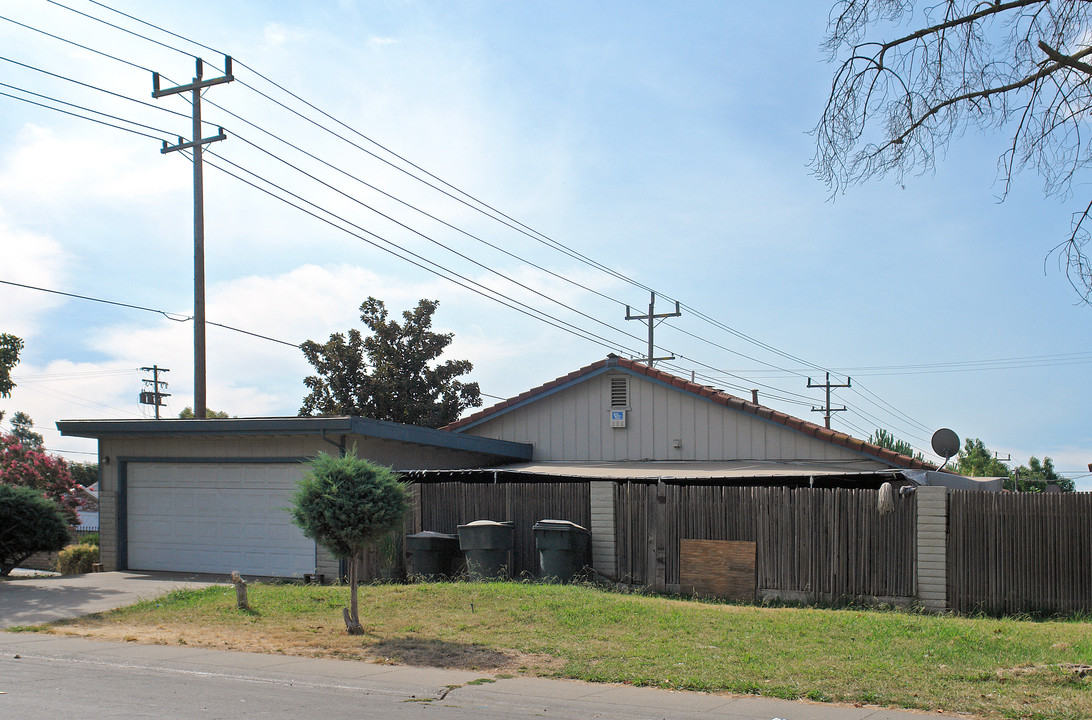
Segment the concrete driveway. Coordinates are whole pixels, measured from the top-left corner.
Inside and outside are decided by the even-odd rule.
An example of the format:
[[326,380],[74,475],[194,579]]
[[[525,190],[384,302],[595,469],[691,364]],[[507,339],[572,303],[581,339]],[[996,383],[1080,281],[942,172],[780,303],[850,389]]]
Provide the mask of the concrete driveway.
[[160,596],[178,588],[200,588],[215,584],[227,584],[224,579],[207,576],[138,572],[105,572],[79,575],[0,579],[0,629],[24,625],[32,625],[109,610]]

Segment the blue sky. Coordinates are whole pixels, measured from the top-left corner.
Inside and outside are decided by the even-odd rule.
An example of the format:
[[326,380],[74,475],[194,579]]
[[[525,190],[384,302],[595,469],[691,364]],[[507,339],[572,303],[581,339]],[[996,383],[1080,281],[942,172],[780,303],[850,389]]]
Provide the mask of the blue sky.
[[[717,320],[717,327],[688,312],[659,326],[656,344],[680,357],[666,368],[746,396],[753,386],[771,407],[819,422],[819,392],[805,388],[826,367],[855,387],[837,392],[835,427],[863,437],[880,426],[927,452],[930,432],[945,425],[1021,462],[1046,455],[1075,475],[1092,461],[1090,309],[1082,307],[1047,252],[1064,237],[1084,187],[1068,200],[1044,199],[1036,176],[1021,175],[1004,204],[997,201],[996,162],[1005,138],[971,132],[953,145],[932,175],[870,182],[835,199],[808,173],[815,125],[833,72],[819,49],[829,8],[821,4],[652,3],[350,2],[260,2],[156,4],[111,0],[104,4],[235,57],[350,127],[336,126],[238,64],[235,82],[206,90],[203,116],[229,132],[211,151],[300,195],[366,229],[604,340],[594,343],[502,306],[384,253],[208,167],[206,174],[208,319],[294,343],[359,325],[357,306],[372,294],[397,313],[427,296],[441,301],[435,325],[456,335],[451,355],[471,360],[484,393],[505,398],[616,351],[641,353],[643,328],[624,320],[625,304],[644,310],[650,287]],[[0,97],[0,279],[168,311],[181,318],[193,313],[190,161],[177,153],[160,155],[158,141]],[[56,435],[56,419],[144,416],[136,401],[143,365],[170,367],[170,413],[192,403],[192,325],[159,315],[0,285],[0,328],[27,340],[14,394],[0,409],[29,411],[52,448],[85,459],[93,444]],[[155,138],[189,134],[188,104],[179,97],[151,100],[151,68],[178,85],[193,77],[193,59],[40,0],[6,5],[0,15],[118,57],[139,69],[0,20],[0,82],[153,126]],[[216,328],[209,328],[209,405],[242,416],[296,414],[309,368],[297,349]],[[602,272],[454,201],[319,128],[336,127],[356,144],[399,165],[363,135],[548,237],[613,269],[632,282]],[[220,64],[218,54],[134,22],[88,0],[63,0],[66,5]],[[11,60],[156,105],[139,105],[18,66]],[[354,176],[444,220],[441,225],[364,187]],[[318,175],[349,197],[314,184],[275,157]],[[246,84],[296,109],[311,123],[262,98]],[[723,326],[800,359],[789,359],[724,330]],[[301,156],[276,138],[301,147],[339,170]],[[361,202],[389,214],[418,233],[368,211]],[[434,244],[434,239],[475,260],[473,264]]]

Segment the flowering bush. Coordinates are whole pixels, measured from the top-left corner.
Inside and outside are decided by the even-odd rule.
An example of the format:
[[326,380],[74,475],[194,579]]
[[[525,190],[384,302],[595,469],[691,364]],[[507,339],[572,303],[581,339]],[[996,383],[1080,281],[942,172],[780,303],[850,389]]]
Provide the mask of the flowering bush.
[[21,443],[17,437],[11,434],[0,434],[0,484],[28,487],[37,490],[57,504],[71,526],[79,523],[76,509],[79,503],[75,491],[75,484],[64,459],[50,455],[41,450],[33,449]]

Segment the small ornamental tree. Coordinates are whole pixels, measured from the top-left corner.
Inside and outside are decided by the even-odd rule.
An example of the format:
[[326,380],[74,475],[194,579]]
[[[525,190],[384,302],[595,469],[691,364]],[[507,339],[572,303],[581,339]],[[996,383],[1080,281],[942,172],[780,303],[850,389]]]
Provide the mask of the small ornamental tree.
[[65,516],[57,505],[32,488],[0,484],[0,576],[6,576],[34,553],[59,551],[69,543],[68,527]]
[[74,482],[64,459],[23,444],[18,437],[12,434],[0,434],[0,485],[10,485],[32,488],[57,504],[71,526],[78,524],[78,516],[76,512],[79,502],[75,493]]
[[358,612],[357,568],[365,549],[401,524],[408,507],[408,493],[398,475],[391,469],[357,457],[351,451],[340,458],[321,453],[310,462],[310,470],[299,482],[289,511],[295,524],[300,527],[305,536],[313,539],[337,557],[349,559],[350,608],[343,610],[347,633],[363,634]]

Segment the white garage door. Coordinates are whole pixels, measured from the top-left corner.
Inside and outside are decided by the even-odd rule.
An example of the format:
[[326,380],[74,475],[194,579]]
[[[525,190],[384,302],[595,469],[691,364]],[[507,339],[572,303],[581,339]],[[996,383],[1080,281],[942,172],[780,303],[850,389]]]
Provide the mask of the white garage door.
[[127,562],[129,569],[219,573],[241,572],[245,576],[297,576],[314,571],[316,558],[315,542],[306,539],[284,510],[306,466],[299,463],[130,463],[127,472]]

